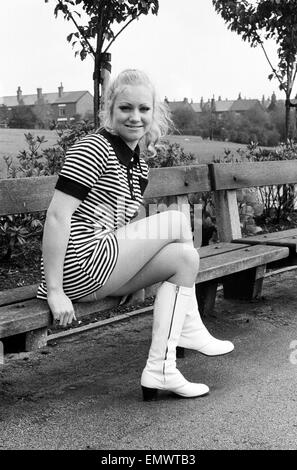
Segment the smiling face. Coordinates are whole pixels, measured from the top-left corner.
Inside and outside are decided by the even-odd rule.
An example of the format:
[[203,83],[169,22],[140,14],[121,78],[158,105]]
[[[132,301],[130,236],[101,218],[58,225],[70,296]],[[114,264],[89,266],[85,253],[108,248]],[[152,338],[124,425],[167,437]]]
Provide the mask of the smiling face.
[[116,134],[117,134],[125,141],[128,146],[134,150],[139,141],[149,130],[153,119],[153,94],[149,87],[142,85],[126,85],[122,91],[120,91],[116,97],[113,108],[112,117],[112,127]]

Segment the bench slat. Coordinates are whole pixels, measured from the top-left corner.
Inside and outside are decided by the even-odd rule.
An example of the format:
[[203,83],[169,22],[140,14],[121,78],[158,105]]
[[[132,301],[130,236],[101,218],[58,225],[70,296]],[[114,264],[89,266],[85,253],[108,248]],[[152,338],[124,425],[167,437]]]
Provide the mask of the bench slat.
[[280,184],[297,183],[297,160],[291,160],[287,161],[252,162],[240,163],[213,163],[209,164],[213,186],[214,190],[238,189],[243,188],[265,186]]
[[6,179],[0,180],[0,216],[4,215],[21,213],[45,211],[47,209],[53,194],[55,185],[57,180],[57,176],[49,176],[45,177],[32,177],[28,178]]
[[[35,177],[29,178],[5,179],[0,180],[0,216],[11,214],[43,211],[47,210],[52,197],[57,179],[56,175],[54,176]],[[196,192],[211,191],[208,167],[205,163],[201,165],[183,166],[178,167],[155,169],[150,170],[149,184],[145,192],[145,198],[153,198],[165,196],[186,194]]]
[[249,244],[246,244],[242,242],[242,243],[235,244],[231,243],[219,243],[202,247],[198,249],[198,253],[199,253],[201,259],[208,257],[215,256],[219,254],[226,253],[230,251],[234,251],[237,249],[247,248]]
[[289,255],[289,249],[286,247],[278,247],[266,245],[254,245],[239,250],[229,251],[227,253],[223,253],[213,257],[202,258],[200,262],[200,267],[196,282],[204,282],[225,276],[234,273],[246,270],[251,268],[269,263],[280,259],[285,258]]
[[[229,245],[231,244],[226,244],[227,251],[216,256],[209,256],[201,259],[200,270],[196,282],[200,283],[245,270],[253,267],[271,262],[288,256],[289,250],[284,247],[276,247],[264,245],[250,246],[239,249],[234,243],[234,250],[230,252]],[[33,299],[0,308],[0,337],[4,337],[21,333],[45,327],[51,324],[51,318],[46,301]],[[97,302],[87,303],[74,303],[77,319],[87,315],[115,307],[119,304],[120,298],[116,297],[108,297]],[[223,244],[221,244],[221,251],[223,248]]]
[[240,244],[244,243],[252,245],[261,244],[276,246],[282,246],[290,248],[292,252],[297,252],[297,229],[290,229],[288,230],[264,234],[250,237],[233,240],[234,244],[238,243]]
[[16,288],[12,289],[8,289],[3,291],[0,291],[0,306],[8,305],[14,303],[21,301],[35,298],[38,286],[38,284],[34,284],[36,285],[30,285]]
[[[0,307],[0,338],[25,332],[49,326],[52,324],[52,317],[47,306],[47,302],[39,299],[26,300],[27,301],[14,304],[3,307]],[[120,297],[108,297],[98,302],[82,303],[75,303],[74,306],[77,319],[83,318],[85,316],[118,306],[120,301]]]

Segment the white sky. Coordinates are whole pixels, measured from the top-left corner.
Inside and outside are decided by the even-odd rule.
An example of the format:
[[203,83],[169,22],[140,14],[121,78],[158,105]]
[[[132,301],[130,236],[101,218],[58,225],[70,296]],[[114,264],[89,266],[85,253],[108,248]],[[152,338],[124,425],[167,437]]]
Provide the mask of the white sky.
[[[205,101],[212,96],[233,99],[241,92],[242,97],[261,99],[263,94],[267,97],[274,91],[279,98],[284,98],[275,79],[270,82],[267,77],[272,72],[260,48],[251,48],[249,44],[242,41],[240,36],[228,30],[223,20],[215,11],[211,0],[160,0],[160,7],[158,16],[153,15],[143,16],[128,27],[111,47],[113,75],[125,68],[139,68],[145,70],[152,78],[162,99],[166,96],[171,100],[180,100],[187,97],[197,103],[203,95]],[[74,25],[64,19],[62,15],[56,19],[53,12],[57,0],[50,0],[47,4],[42,0],[0,0],[0,52],[1,62],[0,85],[0,96],[15,95],[18,85],[22,88],[23,94],[36,93],[36,88],[40,87],[45,92],[55,92],[61,81],[65,91],[78,90],[88,90],[93,94],[92,76],[93,70],[93,60],[91,56],[82,62],[79,57],[75,58],[73,49],[66,39],[67,34],[75,31]],[[276,47],[273,42],[268,49],[272,62],[277,65]]]

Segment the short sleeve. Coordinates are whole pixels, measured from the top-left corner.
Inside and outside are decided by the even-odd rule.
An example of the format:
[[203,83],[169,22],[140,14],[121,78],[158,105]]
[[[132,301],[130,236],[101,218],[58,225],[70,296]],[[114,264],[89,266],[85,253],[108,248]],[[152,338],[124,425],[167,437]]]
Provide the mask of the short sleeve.
[[91,189],[106,169],[109,154],[108,143],[100,135],[94,134],[86,136],[69,149],[66,154],[66,158],[60,176],[72,180],[80,185],[82,185],[87,188]]

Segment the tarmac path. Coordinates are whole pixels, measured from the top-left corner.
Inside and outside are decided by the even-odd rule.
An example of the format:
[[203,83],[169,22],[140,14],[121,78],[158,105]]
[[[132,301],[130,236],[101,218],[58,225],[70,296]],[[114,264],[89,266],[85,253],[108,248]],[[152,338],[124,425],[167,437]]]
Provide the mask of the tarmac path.
[[297,449],[297,393],[297,304],[296,271],[291,272],[267,278],[264,284],[264,298],[251,302],[225,301],[220,292],[216,307],[216,317],[209,318],[204,322],[216,336],[235,341],[235,351],[229,355],[209,358],[188,350],[184,359],[178,359],[178,367],[189,380],[208,384],[210,388],[209,396],[193,399],[181,399],[163,392],[157,402],[143,402],[139,383],[149,347],[152,321],[152,316],[147,314],[113,325],[63,339],[37,352],[6,356],[4,365],[0,370],[0,449],[79,449],[121,450],[138,449],[151,450],[254,449]]

